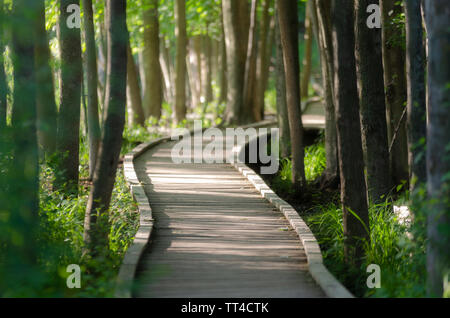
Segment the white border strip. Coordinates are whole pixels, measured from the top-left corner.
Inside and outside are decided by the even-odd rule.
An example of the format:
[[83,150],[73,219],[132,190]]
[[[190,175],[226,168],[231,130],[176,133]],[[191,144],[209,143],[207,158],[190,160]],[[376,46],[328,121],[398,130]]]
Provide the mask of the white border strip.
[[145,249],[149,243],[154,223],[151,207],[143,186],[140,183],[134,165],[134,160],[148,150],[164,142],[170,141],[172,137],[163,137],[155,140],[151,142],[142,144],[137,147],[130,153],[125,156],[123,166],[125,179],[135,200],[138,205],[138,211],[140,216],[139,227],[133,241],[127,251],[122,262],[117,279],[115,298],[131,298],[134,278],[139,261]]
[[[313,278],[322,289],[326,295],[331,298],[355,298],[328,270],[323,264],[322,254],[318,243],[310,229],[292,206],[278,196],[264,181],[264,180],[243,162],[236,162],[231,164],[248,179],[261,194],[262,196],[275,206],[278,210],[282,212],[289,222],[292,227],[296,232],[303,245],[307,259],[310,273]],[[243,158],[241,155],[248,143],[256,141],[257,137],[244,144],[238,146],[235,150],[239,153],[238,158]]]

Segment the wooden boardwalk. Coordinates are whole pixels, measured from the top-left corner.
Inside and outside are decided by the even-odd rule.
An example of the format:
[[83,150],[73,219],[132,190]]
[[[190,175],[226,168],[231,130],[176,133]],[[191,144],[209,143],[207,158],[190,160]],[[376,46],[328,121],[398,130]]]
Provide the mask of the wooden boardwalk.
[[176,164],[172,162],[171,153],[174,141],[160,145],[146,152],[135,161],[137,174],[149,198],[155,220],[155,225],[150,246],[144,254],[137,270],[135,290],[133,296],[138,297],[211,298],[262,297],[323,297],[324,293],[315,283],[308,272],[305,254],[301,243],[281,212],[260,196],[251,183],[229,164]]

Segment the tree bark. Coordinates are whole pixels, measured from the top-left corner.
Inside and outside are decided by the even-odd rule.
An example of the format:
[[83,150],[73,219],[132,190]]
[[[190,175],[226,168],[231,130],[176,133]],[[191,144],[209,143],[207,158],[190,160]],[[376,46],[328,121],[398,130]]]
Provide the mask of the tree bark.
[[271,17],[269,11],[271,4],[271,0],[264,0],[261,24],[260,31],[259,52],[257,70],[257,79],[255,95],[255,106],[253,110],[256,121],[262,120],[264,116],[265,94],[266,89],[267,85],[268,75],[268,71],[270,60],[270,56],[268,52],[268,45],[272,46],[272,43],[270,43],[270,25]]
[[251,15],[249,35],[248,47],[245,71],[244,92],[244,101],[243,116],[244,118],[243,122],[248,123],[257,121],[257,117],[255,116],[256,100],[255,101],[257,84],[257,67],[258,45],[258,27],[257,22],[258,4],[258,0],[252,0]]
[[248,28],[244,32],[246,14],[245,9],[246,1],[238,0],[222,0],[223,11],[224,29],[225,34],[227,62],[227,77],[228,85],[226,122],[229,124],[240,124],[242,119],[241,115],[244,104],[243,88],[244,86],[246,49],[248,41]]
[[88,251],[91,256],[97,256],[108,251],[108,212],[118,164],[122,142],[122,135],[124,127],[126,106],[127,52],[128,34],[126,20],[126,0],[107,0],[107,9],[106,13],[108,17],[107,35],[108,41],[108,52],[107,78],[108,82],[106,94],[106,115],[102,140],[100,147],[99,160],[96,166],[93,183],[90,193],[85,218],[84,238],[88,247]]
[[450,247],[450,180],[449,176],[450,170],[450,130],[448,126],[450,119],[450,93],[449,89],[450,75],[450,68],[448,56],[450,55],[450,31],[448,25],[448,18],[450,14],[450,3],[445,0],[426,0],[425,4],[428,35],[428,83],[429,95],[428,100],[429,118],[427,134],[427,175],[428,193],[431,206],[427,207],[427,232],[428,236],[427,259],[427,292],[430,297],[442,297],[444,281],[450,270],[450,257],[448,252]]
[[312,16],[313,4],[314,0],[312,1],[308,1],[306,5],[305,31],[304,39],[305,45],[305,52],[303,60],[303,72],[301,78],[301,95],[302,99],[308,98],[308,94],[309,82],[311,76],[312,62],[312,43],[313,37]]
[[127,93],[129,105],[130,106],[129,119],[132,124],[139,125],[143,127],[145,126],[145,116],[142,104],[142,100],[141,96],[137,70],[135,62],[132,53],[130,44],[128,42],[127,49]]
[[[6,126],[7,120],[7,86],[5,69],[4,58],[5,44],[6,44],[3,36],[1,36],[0,39],[0,131]],[[5,22],[4,15],[5,15],[4,10],[4,5],[3,0],[0,0],[0,34],[3,35],[4,33],[4,20]]]
[[382,58],[381,35],[381,30],[375,28],[371,29],[367,27],[367,9],[370,4],[378,4],[378,0],[355,0],[356,24],[356,59],[358,83],[360,102],[360,109],[363,149],[365,159],[367,175],[367,183],[369,198],[372,203],[379,203],[385,201],[391,187],[391,181],[389,171],[389,153],[387,133],[386,112],[386,107],[384,93],[383,65]]
[[160,50],[159,35],[158,6],[159,0],[145,0],[148,7],[144,12],[143,16],[144,24],[144,49],[143,53],[144,59],[144,67],[146,82],[145,80],[146,87],[143,99],[144,111],[146,115],[146,118],[151,117],[158,119],[161,117],[162,105],[162,83],[161,68],[159,59]]
[[175,102],[176,120],[178,123],[182,121],[186,118],[186,75],[187,71],[186,66],[187,44],[186,17],[186,4],[184,0],[176,0],[175,5],[176,34],[176,49],[175,92]]
[[50,64],[50,53],[45,26],[45,1],[39,0],[37,8],[39,10],[36,16],[36,26],[35,30],[36,34],[35,41],[35,61],[37,88],[36,104],[37,110],[37,125],[38,143],[42,149],[44,156],[48,157],[53,154],[56,150],[57,116],[57,111],[54,90],[52,71]]
[[84,20],[84,35],[86,47],[86,54],[87,102],[87,116],[89,140],[89,175],[92,180],[98,155],[100,141],[101,139],[101,131],[99,122],[98,81],[97,59],[93,13],[92,0],[83,0]]
[[344,1],[332,0],[332,16],[334,51],[334,86],[336,113],[339,158],[341,189],[341,197],[343,213],[344,241],[345,262],[360,264],[364,252],[362,239],[369,240],[369,224],[367,194],[364,176],[364,165],[362,145],[360,131],[359,105],[355,61],[355,41],[353,28],[348,28],[348,25],[354,26],[354,1]]
[[162,38],[162,44],[160,47],[160,63],[162,71],[163,81],[164,79],[165,94],[166,102],[171,105],[174,105],[174,88],[172,83],[174,82],[173,75],[173,67],[170,60],[169,50],[165,43]]
[[60,0],[60,19],[59,24],[60,34],[61,66],[60,89],[60,101],[58,121],[57,144],[57,150],[61,155],[57,177],[55,181],[57,187],[62,187],[70,192],[72,191],[76,193],[78,188],[79,152],[80,111],[82,73],[81,48],[80,30],[76,28],[68,28],[67,21],[71,14],[67,12],[67,6],[74,4],[79,5],[79,1],[65,0]]
[[326,163],[326,169],[324,173],[323,186],[327,186],[334,183],[339,177],[337,138],[335,110],[335,105],[333,88],[334,76],[334,60],[331,24],[331,2],[322,0],[315,0],[315,10],[317,18],[318,40],[320,52],[322,76],[324,91],[325,115],[325,141]]
[[[26,278],[23,284],[30,284],[30,269],[27,270],[26,266],[33,266],[37,265],[36,241],[39,225],[39,165],[36,122],[37,117],[36,104],[36,88],[34,45],[37,13],[39,12],[38,2],[32,2],[21,0],[14,0],[13,5],[13,15],[15,23],[12,28],[12,59],[14,70],[14,85],[13,98],[14,102],[12,113],[13,160],[8,172],[10,184],[8,188],[10,192],[10,216],[9,221],[12,228],[17,230],[16,237],[20,239],[12,240],[7,248],[11,250],[11,254],[17,258],[7,262],[16,262],[15,266],[7,275],[13,275],[22,279]],[[18,274],[18,268],[23,270]]]
[[407,73],[408,117],[407,123],[408,133],[408,142],[410,175],[410,192],[413,194],[417,184],[426,184],[426,158],[425,154],[426,126],[426,100],[425,77],[425,49],[423,43],[423,33],[421,7],[421,0],[405,0],[406,26],[407,45],[406,64]]
[[202,84],[202,88],[205,106],[213,100],[212,81],[212,43],[211,37],[207,34],[202,36]]
[[404,110],[404,104],[407,99],[406,83],[405,64],[405,51],[403,46],[402,29],[399,30],[393,22],[393,17],[402,12],[402,6],[396,4],[398,0],[381,0],[380,3],[382,11],[382,32],[383,52],[384,82],[386,93],[386,103],[388,127],[388,143],[391,144],[397,127],[400,127],[394,142],[390,156],[392,177],[395,184],[400,184],[404,181],[408,181],[409,175],[406,124],[406,120],[400,121]]
[[277,114],[279,127],[280,139],[280,153],[282,158],[289,158],[291,154],[291,146],[289,126],[289,120],[287,107],[286,94],[286,86],[284,66],[283,55],[283,50],[281,40],[279,24],[277,10],[275,13],[275,31],[276,53],[275,75],[276,83],[276,92]]
[[223,14],[221,14],[221,28],[220,53],[220,71],[219,75],[220,79],[220,92],[219,103],[223,103],[227,101],[228,90],[227,71],[227,58],[226,47],[225,34],[224,27]]
[[304,154],[303,133],[303,128],[301,114],[300,85],[300,80],[299,75],[300,67],[298,49],[298,16],[297,3],[289,0],[278,0],[278,16],[280,28],[280,34],[283,51],[283,57],[285,69],[286,89],[286,97],[289,121],[291,143],[292,163],[292,180],[295,191],[300,194],[303,186],[305,185]]

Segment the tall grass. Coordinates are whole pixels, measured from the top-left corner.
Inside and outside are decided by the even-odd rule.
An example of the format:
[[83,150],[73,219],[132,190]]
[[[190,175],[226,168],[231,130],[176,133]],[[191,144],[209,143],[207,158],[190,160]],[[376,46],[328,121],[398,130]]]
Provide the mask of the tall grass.
[[[365,249],[363,263],[358,269],[347,264],[344,259],[344,238],[342,209],[339,203],[339,191],[323,193],[314,188],[312,182],[321,175],[326,167],[325,148],[322,140],[313,145],[305,148],[305,172],[306,178],[309,183],[307,191],[313,193],[308,202],[301,202],[302,209],[307,206],[306,210],[300,211],[319,242],[326,266],[351,292],[360,297],[425,297],[426,261],[425,255],[426,239],[425,212],[427,208],[426,203],[426,189],[419,189],[415,195],[410,197],[408,190],[394,200],[389,196],[383,204],[369,204],[369,221],[370,241],[365,242]],[[279,194],[287,199],[293,199],[291,183],[291,172],[292,164],[290,159],[282,158],[280,165],[280,172],[272,179],[272,186]],[[381,289],[368,289],[366,282],[369,275],[366,270],[369,264],[379,265],[381,270]],[[413,221],[402,225],[393,211],[393,205],[408,205],[414,213]],[[404,185],[400,185],[396,191],[403,190]]]
[[[342,219],[342,209],[334,203],[314,207],[315,213],[307,217],[306,221],[311,228],[319,242],[323,253],[325,264],[339,280],[357,296],[392,297],[425,297],[424,281],[425,271],[425,242],[423,234],[412,236],[413,225],[401,224],[393,212],[391,203],[387,199],[385,203],[369,206],[370,241],[365,242],[365,255],[361,268],[354,268],[344,262],[344,237]],[[366,284],[367,275],[366,268],[371,264],[379,265],[381,269],[381,289],[369,289]],[[422,222],[418,220],[414,222]]]

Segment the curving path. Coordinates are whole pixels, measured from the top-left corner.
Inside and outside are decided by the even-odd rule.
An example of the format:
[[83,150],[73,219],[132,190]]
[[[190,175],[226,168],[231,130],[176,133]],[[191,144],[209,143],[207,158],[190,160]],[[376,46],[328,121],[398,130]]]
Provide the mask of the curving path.
[[135,160],[137,175],[149,199],[155,221],[150,246],[142,257],[136,275],[134,293],[134,297],[171,297],[178,298],[215,297],[228,298],[241,297],[270,298],[291,297],[324,297],[324,293],[313,280],[308,271],[307,259],[302,244],[282,213],[260,195],[251,183],[229,164],[173,164],[170,153],[175,142],[167,142],[159,145],[147,151]]

